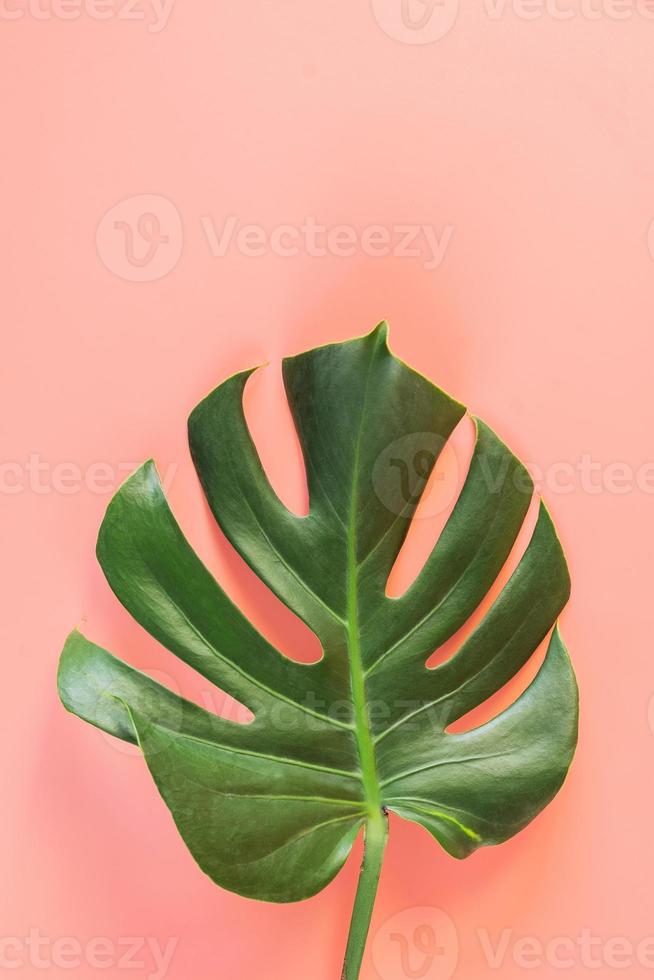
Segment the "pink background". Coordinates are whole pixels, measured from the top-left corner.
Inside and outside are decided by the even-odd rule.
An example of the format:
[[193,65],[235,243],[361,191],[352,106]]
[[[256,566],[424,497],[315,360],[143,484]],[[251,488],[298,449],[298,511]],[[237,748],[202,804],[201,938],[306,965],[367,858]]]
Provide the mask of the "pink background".
[[[574,590],[562,622],[582,690],[581,744],[570,778],[554,804],[517,839],[458,864],[443,853],[421,829],[394,819],[364,980],[479,978],[498,974],[484,951],[484,929],[495,946],[509,929],[502,977],[650,976],[654,962],[652,892],[652,626],[652,384],[654,269],[647,236],[654,213],[653,9],[570,2],[535,13],[533,5],[424,7],[426,27],[403,24],[400,0],[349,3],[177,1],[165,25],[143,4],[128,19],[123,0],[96,8],[5,2],[0,17],[3,155],[1,263],[4,274],[1,501],[3,728],[0,936],[4,970],[17,978],[42,975],[27,938],[107,940],[106,968],[64,960],[61,945],[40,948],[51,977],[147,977],[157,973],[143,949],[133,970],[120,961],[125,937],[178,940],[166,980],[334,980],[338,976],[357,869],[356,856],[327,891],[305,904],[279,907],[248,902],[216,888],[193,866],[138,754],[65,713],[55,695],[55,665],[66,633],[78,622],[93,639],[205,704],[208,690],[137,627],[114,599],[93,557],[95,535],[111,492],[134,466],[152,454],[168,477],[172,505],[190,539],[226,588],[273,639],[293,655],[312,650],[305,631],[233,556],[210,520],[186,450],[185,423],[190,409],[213,385],[237,369],[268,360],[272,366],[252,384],[247,407],[265,463],[285,500],[302,506],[302,474],[279,385],[280,356],[368,331],[385,316],[395,351],[470,406],[545,476],[544,491],[570,560]],[[279,246],[230,246],[222,257],[212,254],[205,227],[221,228],[229,215],[270,232],[281,225],[350,225],[359,237],[352,253],[279,255]],[[400,225],[429,225],[447,245],[440,265],[426,269],[430,255],[372,254],[359,236],[374,224],[393,236]],[[432,522],[423,522],[398,578],[410,576],[447,508],[469,440],[461,429]],[[557,946],[525,957],[518,937],[576,944],[585,930],[597,940],[589,957]],[[434,923],[442,951],[432,957],[415,946],[416,928]],[[395,935],[404,935],[412,958],[406,970]],[[513,697],[529,671],[494,706]],[[581,470],[591,461],[593,486]]]

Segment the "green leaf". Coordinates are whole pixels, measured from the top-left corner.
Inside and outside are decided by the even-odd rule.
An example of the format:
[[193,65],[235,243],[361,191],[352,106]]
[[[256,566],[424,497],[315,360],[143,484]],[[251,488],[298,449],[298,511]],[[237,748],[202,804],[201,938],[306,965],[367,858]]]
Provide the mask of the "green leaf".
[[255,715],[250,725],[224,720],[173,693],[74,632],[66,642],[59,670],[60,697],[68,709],[111,734],[140,745],[155,782],[196,862],[219,885],[246,896],[280,903],[306,898],[323,888],[338,872],[362,826],[366,826],[366,853],[344,976],[357,977],[385,843],[387,811],[421,825],[451,854],[461,859],[481,846],[500,843],[524,828],[559,790],[571,761],[577,736],[577,688],[558,628],[554,628],[543,666],[522,696],[492,721],[468,732],[453,734],[447,728],[502,688],[518,672],[552,628],[569,595],[568,569],[551,520],[542,503],[533,535],[517,568],[483,619],[451,658],[431,669],[426,660],[465,623],[494,584],[523,522],[534,489],[524,467],[489,428],[476,419],[476,444],[465,484],[439,540],[415,581],[399,599],[386,597],[386,583],[432,468],[465,408],[391,354],[384,324],[365,337],[319,348],[283,361],[284,383],[304,456],[310,499],[308,516],[296,516],[281,503],[268,482],[246,424],[241,397],[250,371],[231,377],[200,403],[188,420],[191,452],[210,507],[227,538],[258,576],[319,637],[324,656],[317,664],[296,663],[274,648],[243,616],[194,553],[169,509],[153,462],[144,464],[115,494],[100,530],[97,555],[111,588],[136,620],[164,646]]

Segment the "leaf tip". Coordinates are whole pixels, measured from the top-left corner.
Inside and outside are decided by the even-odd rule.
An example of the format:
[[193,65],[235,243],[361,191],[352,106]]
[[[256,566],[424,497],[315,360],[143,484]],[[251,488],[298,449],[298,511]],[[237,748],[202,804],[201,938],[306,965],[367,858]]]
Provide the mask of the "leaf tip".
[[389,325],[385,319],[380,321],[371,332],[370,337],[383,343],[388,343]]
[[61,660],[75,648],[80,641],[85,641],[85,638],[81,630],[77,624],[68,634],[65,640],[60,657],[60,666],[61,664]]
[[78,626],[75,626],[66,637],[65,641],[60,654],[57,666],[57,688],[60,699],[64,707],[69,711],[73,710],[72,704],[67,691],[67,681],[72,662],[79,648],[80,642],[85,642],[85,638]]

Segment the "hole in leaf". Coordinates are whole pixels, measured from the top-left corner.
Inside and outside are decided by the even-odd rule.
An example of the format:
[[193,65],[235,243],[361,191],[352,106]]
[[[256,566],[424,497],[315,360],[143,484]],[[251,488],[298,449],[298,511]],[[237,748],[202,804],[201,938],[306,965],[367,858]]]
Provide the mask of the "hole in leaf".
[[244,396],[244,411],[247,424],[265,472],[274,491],[287,509],[298,516],[305,516],[309,509],[309,502],[306,475],[302,453],[283,385],[280,362],[255,371],[247,381]]
[[516,538],[510,553],[495,581],[475,611],[453,636],[429,656],[426,662],[427,668],[434,668],[444,663],[454,655],[481,622],[517,567],[528,545],[538,518],[539,498],[533,495],[522,526]]
[[497,692],[482,704],[463,716],[445,730],[450,734],[460,734],[482,726],[496,717],[513,704],[524,692],[536,676],[544,660],[551,633],[551,631],[539,645],[523,667]]
[[[200,491],[201,524],[194,535],[193,546],[224,590],[257,630],[280,652],[295,662],[310,664],[320,661],[323,655],[321,643],[315,633],[271,591],[232,546],[213,517],[204,495]],[[244,408],[247,423],[267,477],[283,504],[300,517],[308,512],[308,495],[303,458],[283,386],[280,367],[259,370],[248,380],[245,391]]]
[[[110,594],[112,602],[111,617],[106,630],[100,630],[99,643],[126,663],[177,695],[213,714],[239,724],[250,724],[255,715],[246,706],[227,694],[189,665],[176,656],[137,624],[114,596]],[[129,743],[124,743],[107,736],[128,754],[132,751]]]
[[205,500],[203,498],[205,527],[201,535],[204,541],[203,560],[228,596],[258,631],[280,652],[295,662],[310,664],[321,660],[323,653],[321,644],[315,633],[290,609],[274,594],[234,549],[216,522]]
[[404,594],[419,574],[437,542],[453,510],[467,476],[475,443],[475,427],[472,419],[466,414],[455,428],[442,450],[428,480],[409,527],[408,532],[392,568],[386,586],[386,595],[390,598],[397,598]]
[[174,662],[168,661],[166,672],[160,669],[142,668],[144,673],[174,693],[195,704],[212,714],[238,724],[250,724],[254,718],[253,712],[246,706],[216,686],[187,664],[170,654]]

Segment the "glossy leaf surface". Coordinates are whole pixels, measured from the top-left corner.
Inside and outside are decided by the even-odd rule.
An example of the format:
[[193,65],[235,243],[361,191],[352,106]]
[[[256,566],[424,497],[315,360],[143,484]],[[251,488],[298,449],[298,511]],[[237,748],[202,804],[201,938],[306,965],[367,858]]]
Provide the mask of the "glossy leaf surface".
[[241,398],[250,371],[231,377],[200,403],[189,419],[190,448],[209,504],[226,537],[257,575],[319,637],[324,657],[315,665],[288,659],[255,630],[195,555],[167,505],[154,463],[146,463],[119,490],[109,507],[99,535],[98,558],[112,589],[134,618],[176,656],[252,711],[255,720],[245,726],[225,720],[181,698],[74,632],[65,645],[59,672],[60,696],[68,709],[107,732],[140,745],[157,786],[196,862],[221,886],[250,897],[281,903],[314,895],[337,874],[362,826],[385,809],[423,826],[451,854],[462,859],[480,846],[502,842],[523,828],[556,795],[571,761],[577,733],[577,691],[571,665],[556,627],[539,674],[517,701],[487,724],[461,734],[450,734],[448,727],[510,682],[555,624],[570,592],[566,563],[550,517],[543,505],[530,541],[512,576],[479,624],[450,659],[431,669],[427,658],[458,631],[487,595],[510,553],[530,503],[532,487],[524,467],[488,427],[476,420],[476,444],[464,488],[426,564],[403,596],[389,599],[385,587],[424,486],[441,450],[465,409],[390,353],[383,324],[366,337],[310,351],[284,361],[284,382],[305,461],[310,503],[307,517],[287,511],[268,483],[246,423]]

